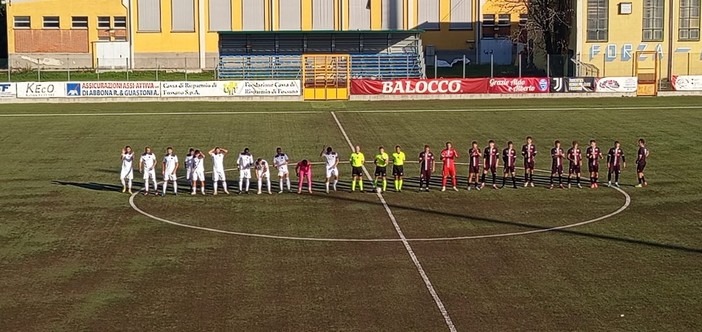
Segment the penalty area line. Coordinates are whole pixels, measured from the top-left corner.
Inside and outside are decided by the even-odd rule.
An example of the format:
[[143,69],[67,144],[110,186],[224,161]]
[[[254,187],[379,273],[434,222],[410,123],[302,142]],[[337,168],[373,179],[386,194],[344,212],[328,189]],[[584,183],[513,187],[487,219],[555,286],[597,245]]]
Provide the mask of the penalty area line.
[[[443,317],[447,326],[451,332],[457,331],[447,310],[417,257],[400,227],[395,217],[384,198],[381,192],[376,192],[376,195],[382,204],[404,246],[420,275],[426,287]],[[332,110],[331,114],[333,118],[345,139],[351,149],[354,150],[354,147],[350,139],[341,123],[335,113]],[[365,176],[372,182],[372,177],[365,166],[362,166]]]

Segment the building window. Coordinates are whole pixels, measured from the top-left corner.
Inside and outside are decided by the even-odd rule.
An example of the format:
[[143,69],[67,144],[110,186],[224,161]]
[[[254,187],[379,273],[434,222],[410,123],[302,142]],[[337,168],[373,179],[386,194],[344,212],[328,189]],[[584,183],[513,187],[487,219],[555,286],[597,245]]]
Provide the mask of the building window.
[[511,18],[510,14],[499,14],[498,17],[498,23],[497,21],[498,26],[510,26]]
[[127,25],[126,17],[124,16],[115,16],[113,19],[113,27],[116,29],[126,29]]
[[527,25],[528,19],[528,14],[520,14],[519,19],[519,26],[524,27]]
[[29,16],[15,16],[14,19],[14,28],[17,29],[27,29],[31,28],[31,21]]
[[59,29],[60,27],[60,21],[58,16],[44,16],[43,19],[43,28],[46,29]]
[[418,28],[426,30],[440,30],[439,0],[425,0],[419,2],[417,7],[418,13],[417,12],[418,22]]
[[84,16],[77,16],[79,17],[74,16],[73,18],[72,16],[72,29],[84,29],[88,28],[88,17]]
[[643,32],[642,41],[663,41],[664,7],[664,0],[643,0]]
[[473,4],[471,0],[451,0],[450,23],[450,30],[473,30],[472,20],[473,14],[472,10]]
[[608,24],[609,4],[609,0],[588,0],[587,5],[587,41],[608,41]]
[[495,26],[495,15],[493,14],[485,14],[483,15],[482,24],[483,26],[487,26],[492,27],[490,26]]
[[700,22],[701,0],[681,0],[680,7],[679,33],[678,38],[682,41],[700,41]]
[[99,16],[97,20],[97,25],[98,29],[108,30],[111,29],[111,20],[109,16]]

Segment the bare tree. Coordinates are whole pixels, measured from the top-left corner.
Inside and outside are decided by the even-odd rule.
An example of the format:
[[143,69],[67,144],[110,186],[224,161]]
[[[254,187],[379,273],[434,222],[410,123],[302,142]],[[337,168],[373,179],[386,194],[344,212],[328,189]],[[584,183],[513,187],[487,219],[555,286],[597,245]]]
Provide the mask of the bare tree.
[[533,65],[534,50],[539,49],[550,56],[551,60],[549,64],[552,76],[563,76],[568,55],[573,24],[575,0],[492,0],[500,3],[508,12],[525,12],[528,17],[526,24],[521,26],[514,37],[518,42],[525,43],[529,59],[528,64]]

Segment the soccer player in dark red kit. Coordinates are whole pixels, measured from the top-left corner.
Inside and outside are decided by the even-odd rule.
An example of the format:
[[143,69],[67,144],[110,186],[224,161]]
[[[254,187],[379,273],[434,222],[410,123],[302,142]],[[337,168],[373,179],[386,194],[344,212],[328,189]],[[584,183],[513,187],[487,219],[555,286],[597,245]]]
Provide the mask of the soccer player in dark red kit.
[[639,188],[648,185],[645,179],[644,171],[649,154],[649,151],[646,146],[643,138],[638,140],[639,151],[638,149],[636,162],[637,166],[637,171],[638,183],[635,187]]
[[554,142],[554,146],[551,150],[552,163],[551,170],[550,185],[549,189],[554,189],[554,181],[556,176],[558,176],[559,186],[562,190],[564,188],[562,183],[563,167],[564,152],[561,147],[561,143],[558,139]]
[[517,188],[516,184],[515,173],[515,168],[517,153],[515,149],[512,141],[507,141],[507,147],[502,151],[502,155],[504,167],[504,171],[502,183],[502,188],[504,188],[506,181],[507,175],[511,176],[513,188]]
[[619,188],[619,176],[622,169],[626,167],[626,163],[624,153],[620,145],[619,141],[614,141],[614,147],[610,148],[607,156],[608,174],[608,187],[612,187],[612,174],[616,175],[615,176],[615,181],[614,186]]
[[471,183],[474,178],[474,185],[477,190],[480,190],[481,188],[479,184],[480,162],[482,157],[482,153],[476,141],[472,141],[472,147],[468,150],[469,162],[469,172],[467,189],[470,190],[471,188]]
[[522,155],[524,159],[524,166],[525,170],[524,177],[524,186],[526,187],[529,185],[534,188],[533,178],[533,174],[535,166],[535,156],[537,152],[535,145],[533,144],[533,140],[531,136],[526,137],[526,144],[522,148]]
[[588,167],[590,175],[590,188],[598,188],[599,170],[599,160],[603,159],[603,156],[595,140],[590,140],[590,146],[586,150],[586,156],[588,160]]
[[580,182],[581,172],[582,158],[582,154],[577,141],[573,141],[572,146],[567,152],[567,157],[569,161],[568,189],[571,187],[571,182],[573,177],[575,177],[578,188],[582,188]]
[[492,185],[493,189],[497,189],[496,180],[496,171],[498,164],[500,151],[495,145],[494,140],[490,140],[488,146],[484,150],[483,154],[484,162],[484,166],[482,175],[481,180],[481,187],[485,187],[485,178],[489,170],[492,176]]
[[431,178],[431,174],[435,171],[435,159],[434,155],[430,150],[429,145],[425,145],[423,151],[419,154],[420,176],[420,186],[419,191],[429,191],[429,183]]
[[451,176],[452,179],[453,189],[458,192],[455,164],[456,160],[459,156],[457,151],[453,147],[451,142],[447,142],[445,149],[441,151],[441,160],[443,161],[442,184],[442,191],[446,191],[446,185],[448,176]]

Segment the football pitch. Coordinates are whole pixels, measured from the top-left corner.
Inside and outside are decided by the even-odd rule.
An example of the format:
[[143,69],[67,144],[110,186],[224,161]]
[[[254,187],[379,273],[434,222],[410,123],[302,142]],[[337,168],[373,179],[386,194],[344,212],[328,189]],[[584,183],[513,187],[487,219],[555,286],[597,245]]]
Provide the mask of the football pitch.
[[[636,98],[458,101],[276,103],[200,103],[25,104],[0,106],[0,141],[4,151],[0,214],[0,331],[160,331],[164,330],[211,331],[508,331],[513,330],[702,331],[702,195],[699,172],[702,123],[702,97],[651,98]],[[400,144],[412,162],[426,143],[437,153],[451,140],[465,163],[470,141],[477,140],[482,149],[493,138],[501,150],[510,139],[518,150],[530,134],[537,145],[535,188],[466,190],[467,165],[459,165],[459,191],[440,192],[440,162],[432,180],[432,192],[418,192],[418,163],[406,163],[404,192],[394,193],[390,176],[387,193],[377,194],[366,177],[366,193],[350,192],[350,145],[360,145],[366,156],[366,169],[373,175],[372,157],[381,144],[389,150]],[[179,172],[180,195],[148,196],[121,193],[119,150],[130,144],[139,155],[145,146],[153,147],[160,161],[167,146],[172,146],[182,162],[189,146],[207,151],[217,145],[231,150],[225,161],[231,195],[212,196],[212,183],[207,175],[208,195],[189,196],[182,166]],[[237,153],[247,146],[255,157],[270,161],[280,145],[294,162],[305,158],[320,163],[319,151],[330,144],[342,155],[340,191],[324,194],[323,165],[313,165],[314,194],[234,195],[238,188]],[[606,152],[619,139],[628,159],[619,188],[548,189],[549,150],[558,138],[566,150],[575,139],[584,147],[591,138]],[[645,138],[651,153],[645,174],[650,186],[636,189],[636,140]],[[144,181],[135,173],[135,189],[141,189]],[[211,159],[206,157],[206,170],[211,171]],[[273,192],[279,188],[274,171]]]

